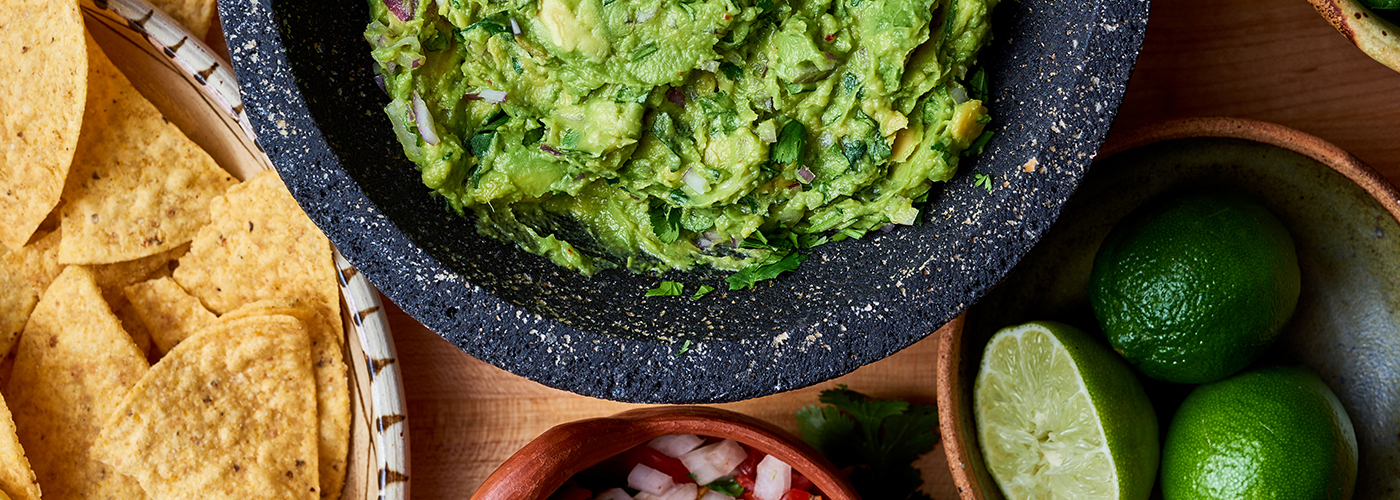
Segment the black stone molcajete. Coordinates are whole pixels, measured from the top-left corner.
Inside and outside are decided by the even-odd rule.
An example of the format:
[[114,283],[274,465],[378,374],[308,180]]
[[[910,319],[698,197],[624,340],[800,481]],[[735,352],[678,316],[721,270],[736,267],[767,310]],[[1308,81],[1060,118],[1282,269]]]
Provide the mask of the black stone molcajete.
[[[991,77],[994,138],[984,155],[964,164],[957,177],[932,191],[923,224],[818,247],[800,269],[751,291],[715,292],[698,301],[685,297],[643,297],[661,278],[688,283],[688,294],[701,284],[724,285],[721,274],[709,271],[648,276],[613,270],[588,278],[478,234],[473,221],[450,213],[421,183],[415,166],[406,160],[381,109],[387,99],[373,81],[368,44],[361,38],[368,16],[364,1],[224,0],[219,7],[251,126],[296,199],[343,253],[399,306],[468,354],[546,385],[598,398],[635,402],[698,403],[745,399],[803,387],[841,375],[912,345],[967,308],[1005,275],[1050,226],[1084,174],[1113,121],[1141,45],[1149,8],[1148,0],[1003,0],[994,12],[995,42],[981,55]],[[973,185],[974,173],[991,176],[991,190]]]

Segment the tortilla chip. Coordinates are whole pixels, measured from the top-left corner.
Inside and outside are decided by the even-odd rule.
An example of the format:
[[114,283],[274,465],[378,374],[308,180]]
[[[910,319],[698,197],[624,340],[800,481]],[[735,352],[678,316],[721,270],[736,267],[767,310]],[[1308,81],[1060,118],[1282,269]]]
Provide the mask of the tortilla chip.
[[215,313],[224,314],[244,305],[267,299],[290,301],[312,307],[323,320],[312,327],[321,441],[320,445],[322,492],[329,498],[338,498],[343,487],[348,448],[350,414],[347,373],[341,348],[344,336],[340,313],[339,290],[329,241],[303,213],[274,172],[266,172],[232,188],[211,203],[211,223],[202,229],[174,272],[174,279]]
[[0,246],[0,352],[9,353],[43,292],[62,270],[62,266],[57,262],[57,256],[60,234],[53,232],[42,236],[34,243],[15,251]]
[[190,295],[171,278],[162,278],[132,285],[125,288],[125,294],[135,315],[151,334],[156,347],[162,355],[167,353],[182,341],[218,319],[213,313],[209,311],[194,297]]
[[40,488],[34,473],[19,441],[11,414],[4,400],[0,397],[0,491],[1,496],[6,491],[13,492],[12,498],[19,500],[38,500],[40,496]]
[[29,241],[38,226],[58,203],[78,140],[87,90],[87,56],[82,18],[76,0],[6,0],[0,3],[0,241],[12,249],[18,249]]
[[[106,300],[114,315],[118,318],[123,330],[127,332],[142,353],[150,360],[153,344],[153,339],[151,333],[145,326],[130,302],[122,293],[116,293],[116,300]],[[109,294],[108,290],[103,290],[105,296]]]
[[163,252],[190,241],[208,220],[208,202],[237,182],[141,95],[88,36],[90,81],[82,131],[63,193],[64,204],[60,209],[63,235],[59,255],[60,262],[67,264],[100,264],[133,260]]
[[300,321],[287,316],[265,316],[218,323],[179,344],[149,371],[107,420],[91,454],[114,467],[116,471],[136,478],[154,498],[249,499],[318,499],[318,485],[315,393],[307,331]]
[[69,499],[145,498],[136,480],[116,473],[107,465],[89,458],[89,449],[100,431],[100,426],[148,369],[147,361],[104,302],[91,273],[82,267],[68,266],[42,296],[21,337],[15,366],[7,391],[20,441],[24,446],[46,498]]
[[216,9],[217,5],[215,0],[150,0],[150,4],[164,12],[201,40],[205,39],[217,13]]

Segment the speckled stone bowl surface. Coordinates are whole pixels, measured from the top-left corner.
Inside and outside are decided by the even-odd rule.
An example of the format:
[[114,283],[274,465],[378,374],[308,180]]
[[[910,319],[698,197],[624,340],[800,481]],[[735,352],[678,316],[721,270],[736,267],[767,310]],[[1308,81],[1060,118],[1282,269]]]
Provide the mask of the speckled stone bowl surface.
[[[995,41],[982,55],[992,81],[993,140],[984,155],[964,165],[957,177],[932,192],[924,224],[819,247],[801,268],[753,291],[715,292],[699,301],[684,297],[642,297],[661,279],[683,281],[692,292],[700,283],[723,285],[722,274],[704,271],[648,276],[613,270],[588,278],[478,234],[471,219],[457,216],[429,197],[414,166],[406,160],[381,109],[388,99],[373,83],[368,46],[361,38],[368,16],[364,1],[223,0],[219,6],[251,127],[299,202],[339,248],[385,294],[422,323],[473,356],[546,385],[594,397],[625,401],[684,403],[733,401],[794,389],[839,376],[913,344],[962,311],[1002,277],[1039,238],[1076,187],[1111,125],[1141,44],[1149,6],[1146,0],[1004,0],[993,13]],[[992,176],[991,191],[973,186],[974,173]]]
[[[1254,364],[1300,363],[1319,374],[1341,400],[1355,428],[1360,458],[1355,499],[1393,498],[1400,489],[1400,306],[1400,192],[1361,161],[1323,140],[1276,124],[1238,119],[1216,118],[1178,121],[1144,129],[1110,145],[1044,240],[983,300],[969,310],[962,331],[943,336],[939,376],[940,423],[952,473],[964,500],[1001,499],[984,465],[973,422],[972,387],[986,343],[997,329],[1034,320],[1060,320],[1103,338],[1085,292],[1098,246],[1114,225],[1137,206],[1164,194],[1201,190],[1238,193],[1256,199],[1280,219],[1295,241],[1303,287],[1295,312],[1275,345]],[[1139,376],[1157,412],[1164,437],[1177,407],[1194,386],[1161,382]]]

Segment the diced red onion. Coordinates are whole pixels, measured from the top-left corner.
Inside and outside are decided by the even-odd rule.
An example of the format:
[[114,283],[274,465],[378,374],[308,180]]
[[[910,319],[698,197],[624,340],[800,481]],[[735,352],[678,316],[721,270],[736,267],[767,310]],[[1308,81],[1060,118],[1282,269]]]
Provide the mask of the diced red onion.
[[416,9],[417,0],[385,0],[386,7],[401,21],[408,21],[412,19]]
[[677,87],[671,87],[666,93],[667,99],[672,103],[680,107],[684,107],[686,103],[686,97],[684,91]]
[[880,230],[882,232],[889,232],[895,229],[895,223],[887,223],[887,224],[881,227]]
[[710,187],[708,182],[698,173],[692,168],[687,170],[683,175],[682,178],[686,185],[699,194],[703,194],[707,193]]
[[800,181],[804,184],[808,184],[812,182],[815,178],[815,174],[811,172],[808,168],[804,166],[796,172]]
[[514,36],[520,36],[522,33],[520,26],[517,21],[517,20],[512,17],[510,20],[511,31]]
[[747,458],[747,453],[738,443],[729,439],[694,450],[679,457],[683,464],[690,470],[695,481],[700,484],[707,484],[729,474],[741,463]]
[[695,483],[683,483],[675,486],[666,492],[661,498],[663,500],[695,500],[698,495],[698,485]]
[[386,63],[386,70],[391,74],[395,73],[398,66],[395,61],[390,61]]
[[791,488],[791,466],[769,454],[756,467],[755,475],[754,496],[756,500],[780,500],[785,493]]
[[659,471],[642,464],[637,464],[629,474],[627,479],[627,483],[629,487],[654,495],[660,495],[673,487],[674,483],[670,475]]
[[541,150],[552,154],[556,156],[563,156],[563,153],[557,149],[547,144],[541,144],[540,147]]
[[634,498],[621,488],[614,488],[604,491],[594,498],[593,500],[634,500]]
[[836,60],[833,54],[829,52],[824,52],[825,58],[832,61]]
[[487,89],[482,91],[478,94],[485,102],[492,104],[499,104],[505,101],[507,97],[507,92],[502,91]]
[[777,141],[777,132],[776,127],[773,121],[767,120],[758,125],[755,130],[757,137],[765,143],[773,143]]
[[707,490],[704,496],[703,496],[698,500],[733,500],[736,498],[724,494],[719,492],[715,490]]
[[697,237],[696,244],[697,247],[703,250],[712,248],[718,239],[718,234],[713,231],[706,231]]
[[435,131],[433,118],[426,105],[417,92],[412,95],[413,114],[418,130],[425,142],[434,145],[438,144],[440,140]]
[[467,93],[462,97],[470,101],[475,101],[482,100],[482,98],[479,94]]
[[388,94],[386,86],[385,81],[381,75],[374,75],[374,81],[380,90]]
[[421,66],[425,61],[425,57],[420,56],[415,58],[411,61],[410,68],[415,69]]
[[675,458],[693,450],[703,444],[704,439],[692,434],[677,434],[673,435],[667,435],[656,438],[649,442],[648,446],[656,450],[669,457]]

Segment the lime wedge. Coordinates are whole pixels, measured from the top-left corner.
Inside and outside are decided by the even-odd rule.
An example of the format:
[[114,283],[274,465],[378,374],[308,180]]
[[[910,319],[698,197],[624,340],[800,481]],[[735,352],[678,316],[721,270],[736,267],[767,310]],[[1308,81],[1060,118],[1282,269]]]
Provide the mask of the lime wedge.
[[1159,461],[1158,425],[1155,413],[1136,377],[1121,358],[1073,326],[1050,322],[1034,322],[997,331],[987,345],[973,391],[978,438],[986,464],[1006,499],[1141,500],[1149,496]]

